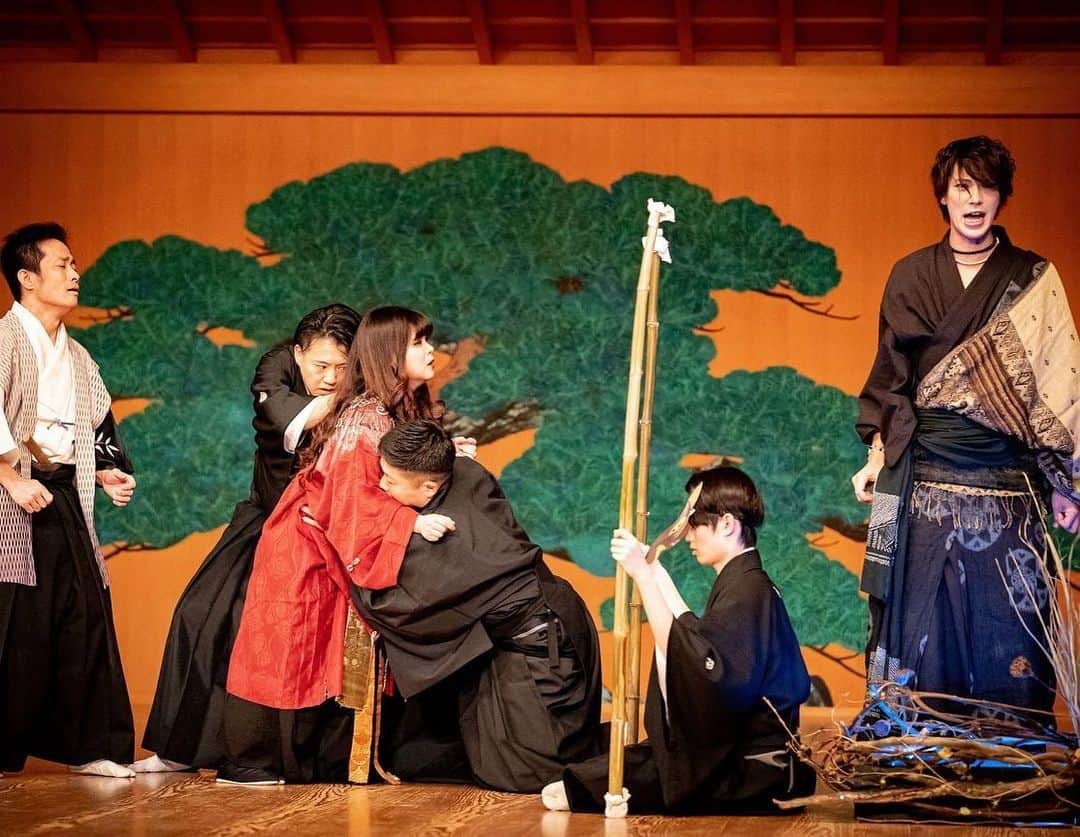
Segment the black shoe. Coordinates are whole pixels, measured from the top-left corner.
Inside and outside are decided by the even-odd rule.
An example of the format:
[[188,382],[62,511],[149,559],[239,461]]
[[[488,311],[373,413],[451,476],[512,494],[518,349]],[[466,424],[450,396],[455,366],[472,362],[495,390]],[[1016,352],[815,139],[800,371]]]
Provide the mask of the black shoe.
[[249,768],[228,764],[222,766],[217,773],[216,782],[235,785],[264,786],[280,785],[285,783],[284,778],[264,770],[256,768]]

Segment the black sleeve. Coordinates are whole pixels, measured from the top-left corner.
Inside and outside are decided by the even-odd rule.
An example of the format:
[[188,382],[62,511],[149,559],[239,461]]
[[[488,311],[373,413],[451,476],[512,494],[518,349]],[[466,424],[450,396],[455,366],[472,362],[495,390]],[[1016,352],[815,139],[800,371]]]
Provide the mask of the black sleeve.
[[128,474],[134,474],[134,468],[111,409],[95,431],[95,470],[102,470],[116,468]]
[[275,348],[266,353],[259,362],[251,385],[255,417],[253,423],[259,441],[274,439],[280,448],[287,427],[314,398],[297,392],[300,374],[292,357],[290,346],[284,345]]
[[900,348],[892,320],[899,279],[897,267],[894,267],[883,294],[880,312],[877,351],[865,384],[858,398],[859,411],[855,429],[862,441],[869,446],[875,432],[881,432],[884,442],[888,429],[889,421],[897,400],[905,398],[911,390],[912,368],[910,361]]
[[688,612],[673,622],[668,641],[666,667],[666,703],[662,698],[658,681],[658,669],[653,667],[645,713],[649,744],[657,761],[666,804],[673,805],[715,782],[745,737],[749,714],[760,697],[766,650],[768,613],[762,613],[744,589],[725,594],[700,618]]
[[721,705],[729,712],[747,712],[761,697],[765,661],[768,653],[771,618],[770,598],[753,588],[733,590],[700,618],[688,611],[672,623],[667,650],[667,693],[670,715],[686,714],[688,718],[698,716],[703,706]]
[[513,510],[498,481],[484,466],[472,459],[462,458],[457,464],[457,470],[464,470],[471,479],[473,503],[474,507],[509,535],[517,540],[528,543],[528,536],[517,520]]

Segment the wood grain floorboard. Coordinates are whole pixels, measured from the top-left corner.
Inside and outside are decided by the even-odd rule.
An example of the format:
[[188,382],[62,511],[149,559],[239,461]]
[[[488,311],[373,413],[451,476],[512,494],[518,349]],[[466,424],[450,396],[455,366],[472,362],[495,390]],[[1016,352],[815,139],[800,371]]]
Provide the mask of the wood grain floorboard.
[[[504,794],[471,787],[427,785],[377,786],[368,787],[335,785],[249,788],[215,784],[212,773],[143,775],[133,780],[99,779],[52,772],[0,777],[0,835],[76,834],[80,836],[141,837],[148,835],[221,835],[231,837],[260,834],[305,837],[341,834],[378,837],[436,837],[440,835],[518,837],[753,837],[776,834],[782,837],[851,837],[880,834],[895,837],[929,833],[928,827],[899,824],[876,825],[853,822],[851,807],[843,804],[817,806],[809,812],[789,817],[631,817],[624,820],[605,820],[602,816],[546,812],[536,796]],[[980,837],[1018,833],[1007,827],[980,828]],[[1024,829],[1023,835],[1060,833],[1049,829]]]
[[[229,837],[267,833],[287,833],[296,835],[314,833],[312,826],[321,825],[327,828],[327,811],[339,812],[347,808],[348,785],[311,785],[262,789],[222,786],[215,787],[219,797],[218,804],[229,805],[232,797],[249,795],[253,790],[269,791],[263,809],[216,830],[215,834]],[[225,791],[229,797],[224,797],[219,791]]]
[[[69,819],[74,821],[84,817],[94,818],[101,810],[124,810],[138,798],[148,796],[153,790],[144,783],[137,785],[133,780],[72,776],[64,774],[39,774],[22,777],[6,777],[0,780],[0,789],[13,785],[13,790],[0,796],[0,826],[11,819],[26,823],[20,833],[28,833],[46,817],[62,828]],[[0,832],[8,832],[0,827]]]

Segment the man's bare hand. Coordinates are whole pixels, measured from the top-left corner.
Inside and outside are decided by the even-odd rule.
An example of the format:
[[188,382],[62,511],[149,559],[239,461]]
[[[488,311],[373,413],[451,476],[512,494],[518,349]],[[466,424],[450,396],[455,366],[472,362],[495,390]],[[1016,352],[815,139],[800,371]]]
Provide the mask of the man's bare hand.
[[4,487],[17,505],[28,513],[38,512],[46,508],[53,501],[53,495],[38,480],[15,477],[7,482]]
[[884,463],[880,461],[868,461],[851,479],[857,501],[868,504],[873,502],[873,487],[877,480],[880,471]]
[[124,507],[131,501],[136,487],[136,482],[133,476],[115,468],[96,471],[96,479],[101,488],[117,507]]
[[418,516],[413,528],[413,532],[419,534],[426,540],[430,542],[436,542],[449,532],[456,531],[456,525],[450,517],[439,514],[428,514]]
[[1054,524],[1072,534],[1076,534],[1080,528],[1080,505],[1059,492],[1054,491],[1051,500]]

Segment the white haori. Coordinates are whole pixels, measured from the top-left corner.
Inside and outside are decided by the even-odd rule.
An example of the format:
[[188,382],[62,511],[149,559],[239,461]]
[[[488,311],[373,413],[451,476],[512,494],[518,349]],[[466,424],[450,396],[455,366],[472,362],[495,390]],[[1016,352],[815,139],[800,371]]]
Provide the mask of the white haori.
[[[3,408],[0,418],[0,453],[18,452],[8,459],[21,476],[29,479],[32,459],[24,440],[36,436],[40,423],[39,392],[54,406],[63,411],[69,397],[73,403],[70,458],[63,457],[64,437],[52,430],[37,443],[56,447],[46,452],[59,455],[53,461],[74,463],[76,470],[75,485],[104,586],[108,586],[108,576],[94,525],[94,502],[96,461],[94,432],[108,414],[112,402],[95,362],[83,347],[64,333],[63,352],[67,357],[66,363],[56,357],[59,342],[49,341],[39,321],[17,302],[0,321],[0,396]],[[36,586],[36,575],[32,547],[31,515],[18,506],[6,491],[0,490],[0,581]],[[39,353],[40,345],[35,348],[34,323],[52,349]],[[67,396],[60,391],[65,380],[69,380]],[[33,318],[29,327],[23,323],[23,315]]]

